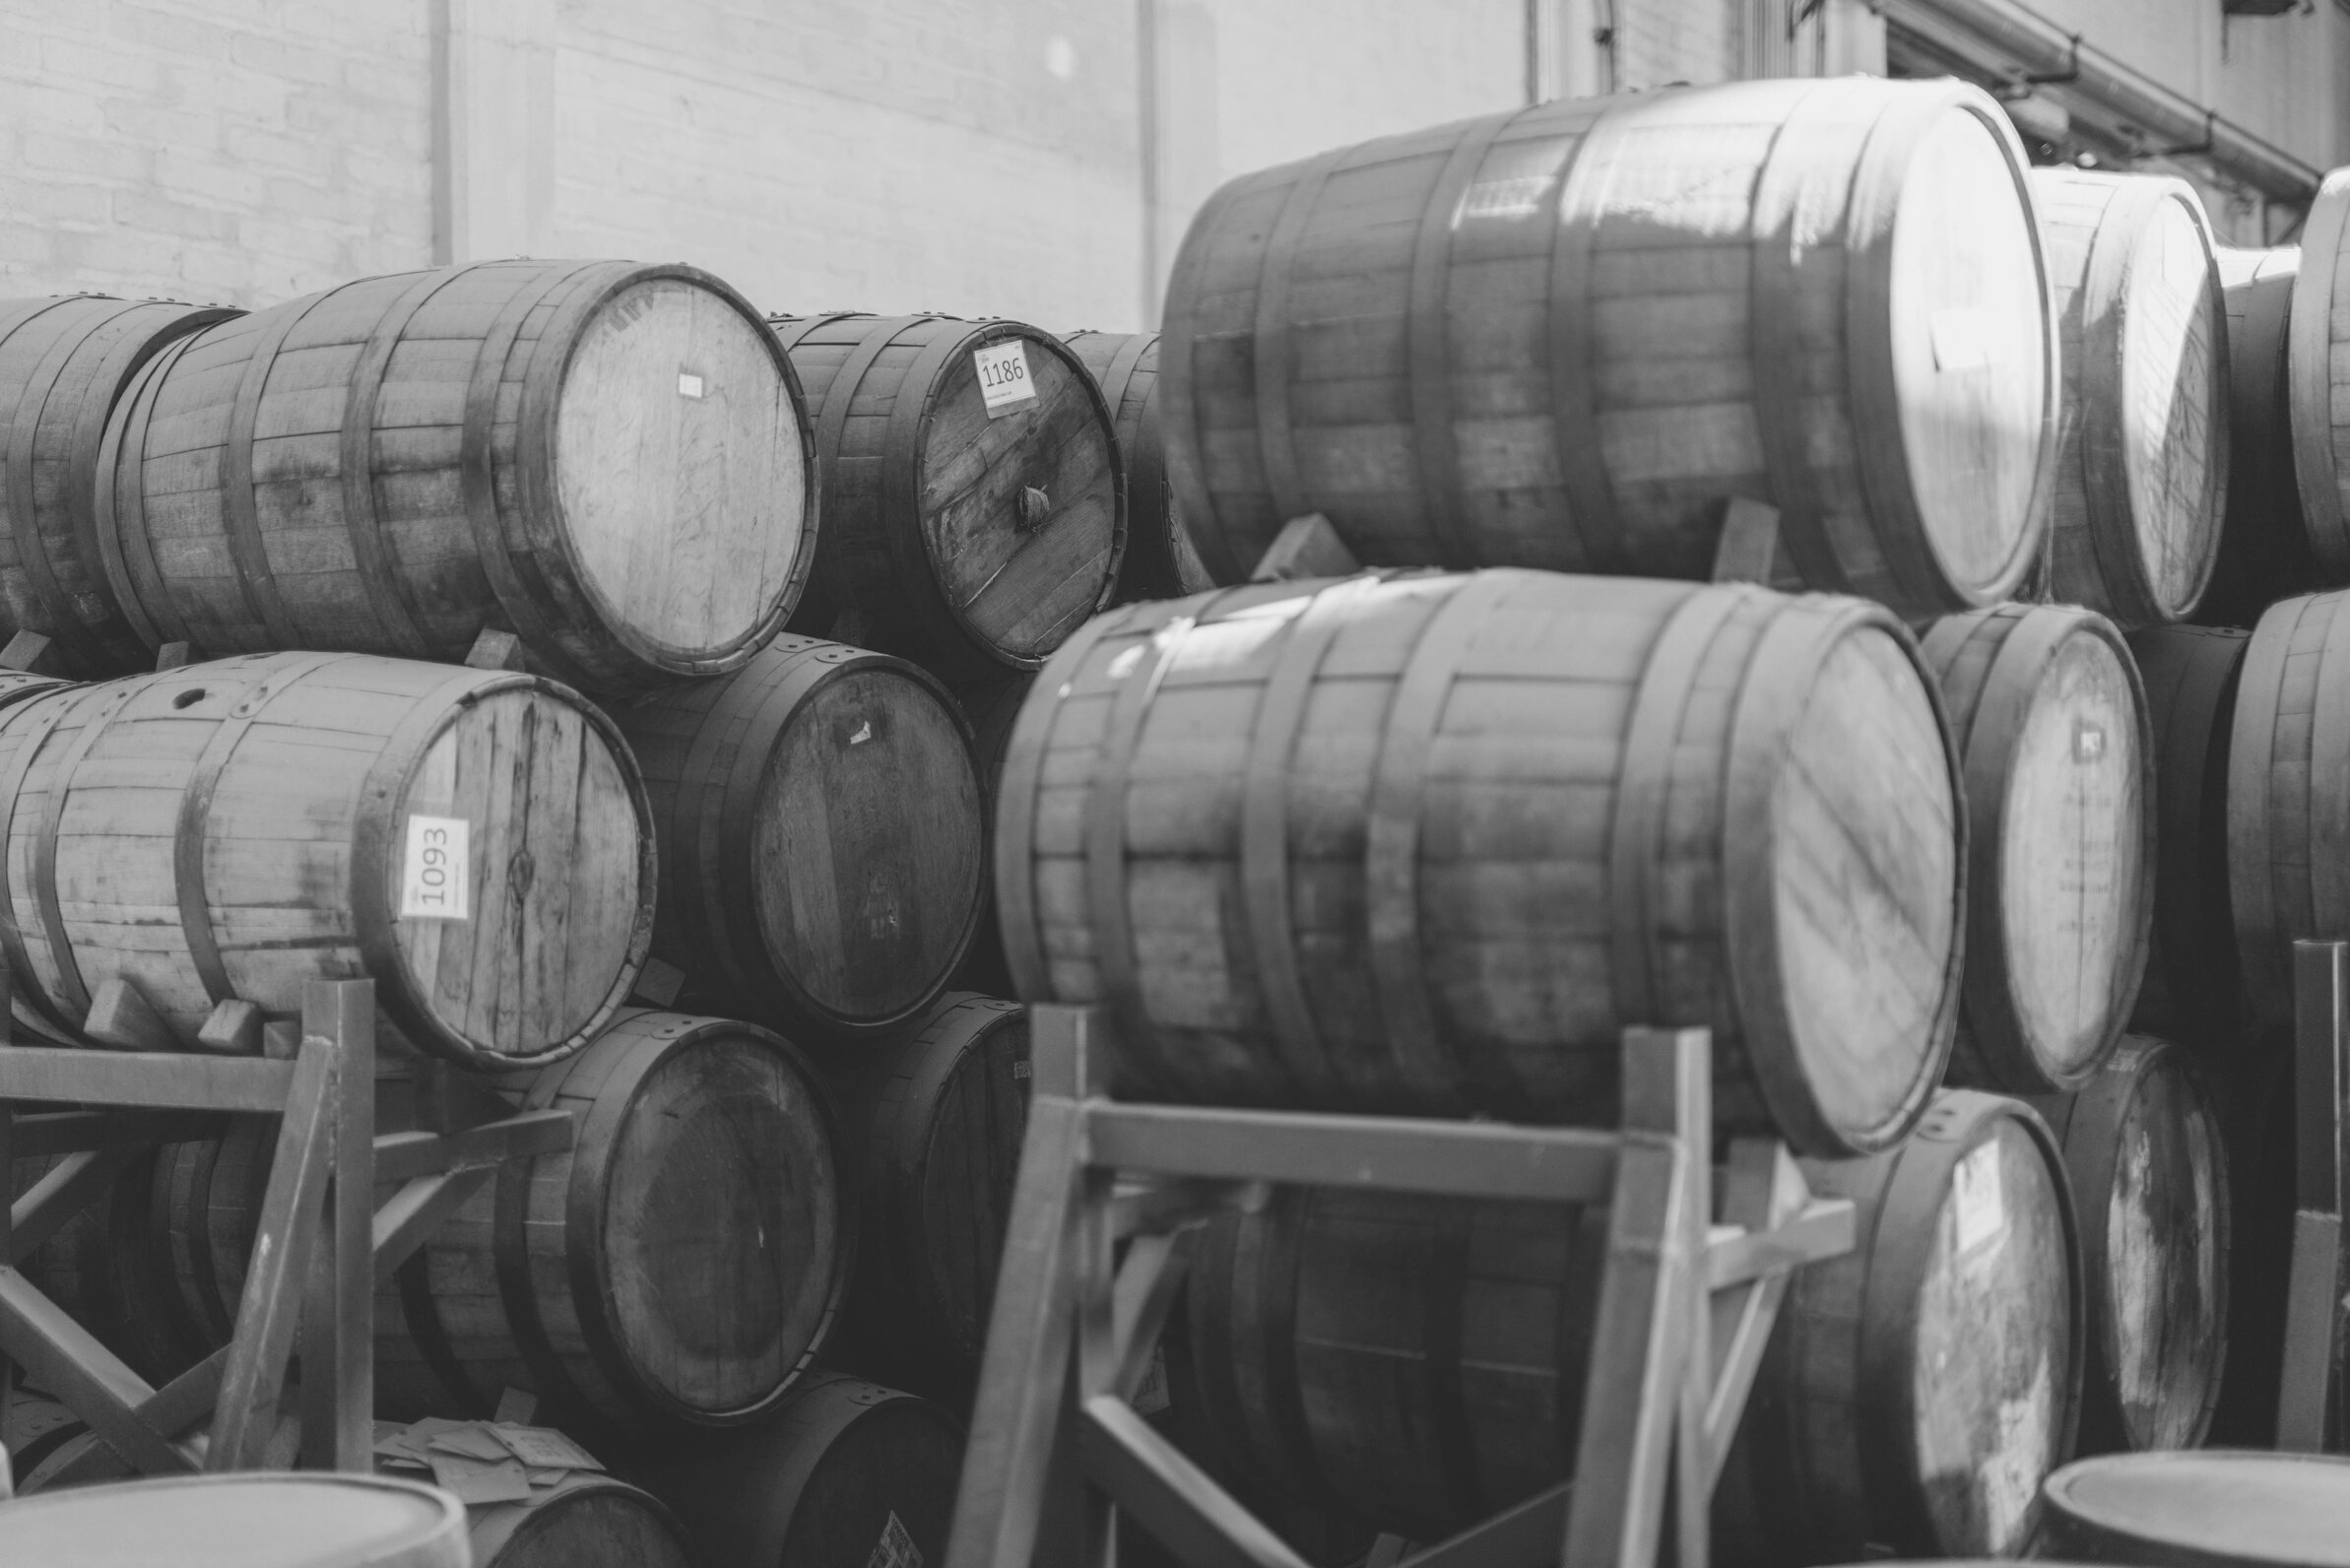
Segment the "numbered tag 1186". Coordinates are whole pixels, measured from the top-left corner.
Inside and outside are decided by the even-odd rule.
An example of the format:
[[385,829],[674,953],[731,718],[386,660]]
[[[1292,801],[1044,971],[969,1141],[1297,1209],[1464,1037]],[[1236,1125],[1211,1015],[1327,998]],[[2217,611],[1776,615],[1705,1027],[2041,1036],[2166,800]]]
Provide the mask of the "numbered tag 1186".
[[1035,400],[1037,395],[1029,370],[1022,341],[1014,339],[981,347],[974,352],[974,362],[987,413],[991,419],[1014,412]]

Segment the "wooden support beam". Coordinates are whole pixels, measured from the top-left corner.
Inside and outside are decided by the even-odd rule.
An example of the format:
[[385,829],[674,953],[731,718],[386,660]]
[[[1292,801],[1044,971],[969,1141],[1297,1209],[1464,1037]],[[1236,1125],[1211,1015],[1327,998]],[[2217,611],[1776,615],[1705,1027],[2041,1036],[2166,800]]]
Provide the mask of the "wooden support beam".
[[1564,1534],[1574,1483],[1562,1482],[1444,1540],[1401,1557],[1401,1568],[1494,1568],[1498,1565],[1546,1565],[1558,1562],[1558,1544]]
[[658,1008],[666,1009],[673,1006],[682,991],[685,976],[684,969],[655,957],[647,957],[631,988],[631,999]]
[[467,666],[477,669],[521,672],[526,668],[523,649],[519,638],[513,632],[486,627],[479,632],[464,661]]
[[397,1270],[429,1236],[436,1227],[495,1176],[495,1166],[478,1166],[437,1174],[421,1175],[408,1180],[373,1217],[371,1274],[377,1288],[388,1285]]
[[135,1146],[72,1152],[40,1177],[29,1191],[9,1207],[8,1235],[1,1256],[11,1265],[20,1264],[47,1241],[73,1217],[106,1195],[119,1173],[143,1152]]
[[1189,1226],[1175,1232],[1139,1235],[1130,1240],[1112,1288],[1112,1341],[1116,1348],[1117,1366],[1111,1390],[1119,1399],[1131,1401],[1145,1377],[1167,1319],[1180,1297],[1195,1230]]
[[239,999],[229,999],[218,1003],[195,1038],[198,1047],[210,1054],[242,1057],[259,1057],[263,1054],[262,1033],[265,1019],[257,1004]]
[[294,1078],[293,1062],[214,1058],[184,1053],[163,1054],[98,1051],[40,1046],[14,1046],[0,1054],[0,1098],[196,1111],[283,1112]]
[[2342,1212],[2345,1152],[2343,1102],[2350,1072],[2344,1060],[2350,1037],[2350,947],[2339,941],[2294,943],[2297,1194],[2290,1264],[2276,1444],[2281,1451],[2324,1452],[2337,1424],[2342,1265]]
[[1087,1478],[1134,1516],[1188,1568],[1309,1568],[1304,1559],[1231,1497],[1214,1480],[1141,1418],[1122,1400],[1102,1395],[1086,1401],[1078,1415],[1077,1456]]
[[123,1051],[168,1053],[183,1050],[183,1044],[132,978],[118,974],[102,980],[95,993],[82,1032],[95,1043]]
[[459,1132],[442,1134],[409,1132],[381,1135],[374,1139],[374,1171],[378,1182],[403,1181],[442,1171],[496,1164],[506,1159],[560,1151],[571,1146],[575,1123],[567,1110],[550,1109],[530,1112]]
[[304,1303],[303,1451],[309,1467],[362,1474],[373,1473],[373,1123],[375,996],[372,981],[309,981],[303,989],[304,1035],[331,1045],[337,1061],[333,1119],[334,1166]]
[[14,1116],[15,1158],[28,1158],[113,1147],[137,1147],[162,1143],[193,1141],[221,1137],[226,1129],[225,1119],[217,1113],[107,1109],[21,1113]]
[[0,669],[62,678],[68,674],[62,657],[49,637],[35,631],[18,630],[0,648]]
[[115,1355],[42,1294],[13,1267],[0,1267],[0,1347],[25,1370],[27,1378],[64,1403],[138,1470],[148,1475],[193,1472],[194,1462],[136,1413],[155,1392]]
[[1287,520],[1251,572],[1251,582],[1279,582],[1353,575],[1363,567],[1323,512],[1315,512]]

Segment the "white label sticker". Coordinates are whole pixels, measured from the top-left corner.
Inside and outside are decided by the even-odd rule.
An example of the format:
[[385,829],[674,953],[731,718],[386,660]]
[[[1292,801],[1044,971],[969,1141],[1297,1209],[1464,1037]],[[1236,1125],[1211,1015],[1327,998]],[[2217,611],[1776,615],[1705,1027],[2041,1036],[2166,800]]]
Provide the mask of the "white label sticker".
[[870,719],[866,719],[850,736],[847,744],[854,746],[871,740],[873,736],[873,730]]
[[2104,755],[2106,737],[2103,728],[2086,720],[2076,721],[2074,744],[2074,759],[2079,762],[2095,761]]
[[696,374],[681,371],[678,378],[678,390],[681,396],[691,399],[701,399],[704,395],[704,382],[702,377]]
[[1934,312],[1930,321],[1930,336],[1936,368],[1944,372],[1984,367],[1994,363],[1994,351],[2000,341],[2001,325],[1989,311],[1979,307],[1953,307]]
[[399,918],[469,920],[469,850],[470,824],[467,819],[418,815],[409,817]]
[[1995,1140],[1976,1146],[1959,1161],[1952,1177],[1957,1250],[1962,1256],[2004,1233],[2003,1194],[2001,1186],[2000,1145]]
[[1022,340],[1015,340],[981,347],[974,352],[974,360],[988,415],[992,418],[1011,412],[1036,398],[1035,386],[1030,377]]
[[923,1556],[897,1515],[892,1509],[888,1514],[884,1529],[865,1568],[921,1568]]

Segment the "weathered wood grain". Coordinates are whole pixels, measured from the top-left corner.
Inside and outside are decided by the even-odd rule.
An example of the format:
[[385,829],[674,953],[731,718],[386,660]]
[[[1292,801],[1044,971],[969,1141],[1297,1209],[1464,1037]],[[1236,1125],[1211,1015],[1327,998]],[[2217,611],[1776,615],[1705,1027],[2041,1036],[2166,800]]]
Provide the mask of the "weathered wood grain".
[[1125,550],[1113,603],[1180,597],[1215,587],[1174,501],[1165,459],[1158,372],[1159,333],[1116,334],[1085,330],[1063,335],[1063,341],[1092,376],[1112,413],[1127,482],[1128,518]]
[[2264,250],[2218,247],[2214,256],[2226,302],[2229,378],[2228,414],[2231,460],[2221,543],[2213,576],[2194,619],[2205,624],[2249,626],[2275,598],[2342,580],[2342,573],[2321,574],[2309,535],[2297,483],[2288,379],[2291,314],[2302,253],[2297,245]]

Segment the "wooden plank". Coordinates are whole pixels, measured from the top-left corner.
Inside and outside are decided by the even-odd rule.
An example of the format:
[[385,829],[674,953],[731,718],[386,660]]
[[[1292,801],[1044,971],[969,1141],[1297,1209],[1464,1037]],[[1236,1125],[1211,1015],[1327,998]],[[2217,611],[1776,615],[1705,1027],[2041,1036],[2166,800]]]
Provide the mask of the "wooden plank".
[[11,1265],[23,1263],[74,1216],[107,1194],[117,1175],[141,1153],[138,1147],[117,1147],[104,1150],[72,1152],[41,1176],[28,1192],[7,1208],[7,1235],[0,1254]]
[[32,674],[62,676],[67,674],[61,653],[49,637],[36,631],[22,629],[12,635],[5,645],[0,645],[0,668]]
[[468,667],[487,670],[521,671],[526,668],[520,639],[510,632],[485,626],[478,634],[463,662]]
[[1120,1399],[1131,1400],[1147,1373],[1163,1328],[1180,1295],[1188,1268],[1192,1230],[1189,1226],[1171,1234],[1140,1235],[1130,1241],[1115,1279],[1112,1296],[1112,1343],[1117,1347],[1118,1363],[1111,1391]]
[[0,1348],[25,1369],[27,1377],[67,1405],[143,1474],[189,1473],[195,1463],[135,1413],[154,1393],[132,1370],[32,1285],[18,1270],[0,1267]]
[[[313,1298],[305,1305],[303,1456],[310,1467],[363,1474],[373,1473],[373,1308],[376,1285],[373,1262],[375,987],[371,980],[312,981],[303,988],[303,1022],[306,1033],[331,1043],[337,1059],[334,1171],[310,1274]],[[322,1360],[331,1371],[328,1377],[317,1376]]]
[[182,668],[191,662],[192,654],[191,643],[175,640],[162,643],[158,649],[153,669],[159,673]]
[[1856,1243],[1856,1210],[1851,1201],[1843,1199],[1812,1199],[1800,1215],[1783,1226],[1759,1234],[1742,1230],[1715,1238],[1707,1244],[1705,1258],[1706,1281],[1709,1289],[1722,1290],[1776,1273],[1850,1252]]
[[262,1031],[265,1019],[257,1004],[239,999],[228,999],[219,1003],[198,1032],[196,1042],[201,1049],[218,1055],[257,1057],[263,1054]]
[[1704,1479],[1709,1496],[1723,1470],[1789,1284],[1789,1274],[1782,1272],[1749,1281],[1713,1298],[1711,1386],[1702,1423],[1705,1449]]
[[1779,508],[1745,496],[1730,496],[1724,505],[1722,534],[1718,543],[1711,575],[1714,582],[1749,582],[1777,588],[1800,590],[1801,582],[1782,543]]
[[507,1119],[447,1134],[410,1132],[381,1135],[374,1139],[374,1172],[377,1182],[406,1181],[439,1172],[493,1166],[504,1160],[560,1151],[572,1145],[575,1124],[569,1109],[554,1108],[520,1114]]
[[1576,1129],[1543,1129],[1495,1124],[1097,1102],[1085,1107],[1092,1159],[1103,1165],[1171,1175],[1558,1202],[1604,1202],[1616,1180],[1619,1142],[1614,1134]]
[[295,1077],[291,1061],[218,1059],[186,1054],[121,1053],[39,1046],[16,1046],[0,1054],[0,1097],[18,1100],[75,1102],[121,1106],[215,1111],[283,1112]]
[[1117,1398],[1101,1396],[1086,1401],[1079,1413],[1078,1454],[1087,1478],[1126,1509],[1187,1568],[1307,1568],[1306,1561],[1231,1497],[1216,1482]]
[[108,1109],[21,1113],[14,1117],[15,1158],[44,1157],[68,1152],[208,1139],[221,1136],[226,1124],[217,1113],[145,1110],[124,1111]]
[[437,1226],[493,1178],[495,1165],[482,1165],[436,1174],[419,1175],[409,1180],[374,1215],[372,1226],[373,1277],[378,1288],[389,1283],[394,1273],[430,1235]]
[[181,1042],[133,979],[119,973],[99,982],[83,1027],[84,1035],[98,1044],[132,1052],[169,1053],[181,1049]]
[[193,1367],[179,1375],[137,1406],[137,1415],[157,1431],[175,1438],[199,1425],[214,1410],[231,1347],[224,1346]]

